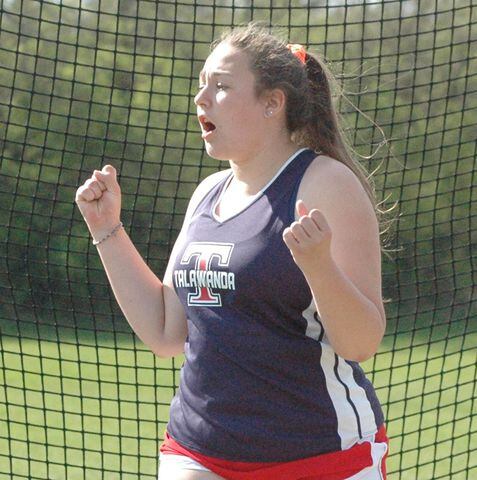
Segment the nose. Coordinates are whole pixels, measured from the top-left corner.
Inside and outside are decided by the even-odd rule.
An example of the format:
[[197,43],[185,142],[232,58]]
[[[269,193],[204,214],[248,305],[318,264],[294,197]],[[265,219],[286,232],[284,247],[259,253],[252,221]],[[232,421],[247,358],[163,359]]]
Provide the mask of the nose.
[[194,102],[196,106],[207,104],[208,101],[207,92],[206,93],[207,87],[203,86],[195,96],[194,98]]

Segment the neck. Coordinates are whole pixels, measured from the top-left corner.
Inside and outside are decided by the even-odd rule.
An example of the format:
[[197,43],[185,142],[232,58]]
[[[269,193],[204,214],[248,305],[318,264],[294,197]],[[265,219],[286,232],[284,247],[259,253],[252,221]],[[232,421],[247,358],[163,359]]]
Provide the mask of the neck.
[[234,175],[233,180],[236,189],[247,195],[254,195],[260,191],[275,175],[284,164],[300,147],[291,142],[282,143],[278,145],[268,145],[264,148],[257,151],[245,158],[230,160],[229,162]]

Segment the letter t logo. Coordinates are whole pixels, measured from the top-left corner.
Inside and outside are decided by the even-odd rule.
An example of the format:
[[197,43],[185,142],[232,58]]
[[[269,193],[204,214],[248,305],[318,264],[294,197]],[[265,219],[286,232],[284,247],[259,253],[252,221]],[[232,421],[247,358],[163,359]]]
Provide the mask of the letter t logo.
[[188,293],[188,305],[215,306],[222,306],[222,301],[220,293],[213,293],[211,289],[206,283],[206,274],[200,275],[202,273],[210,270],[212,258],[216,258],[218,266],[228,267],[234,244],[230,243],[196,242],[192,242],[186,248],[184,252],[180,263],[187,266],[195,257],[195,264],[193,268],[197,271],[196,277],[198,284],[195,293]]

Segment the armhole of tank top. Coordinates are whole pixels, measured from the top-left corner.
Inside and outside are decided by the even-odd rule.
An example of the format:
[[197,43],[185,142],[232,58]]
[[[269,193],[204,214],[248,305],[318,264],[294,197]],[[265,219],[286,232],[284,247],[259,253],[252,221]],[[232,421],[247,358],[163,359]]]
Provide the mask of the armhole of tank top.
[[301,185],[302,181],[308,170],[317,157],[321,155],[321,152],[313,152],[314,156],[313,158],[305,169],[301,177],[297,180],[291,195],[289,209],[289,219],[290,223],[291,223],[297,220],[295,209],[295,206],[297,199],[298,192]]
[[216,172],[217,177],[217,181],[212,182],[208,189],[201,193],[200,197],[197,200],[190,213],[185,215],[184,222],[185,223],[191,220],[200,206],[212,191],[225,179],[231,174],[231,169],[227,169],[222,171]]
[[300,178],[299,178],[295,184],[290,200],[289,209],[289,217],[288,219],[289,223],[287,226],[296,221],[295,208],[295,203],[296,205],[298,191],[301,184],[302,177]]

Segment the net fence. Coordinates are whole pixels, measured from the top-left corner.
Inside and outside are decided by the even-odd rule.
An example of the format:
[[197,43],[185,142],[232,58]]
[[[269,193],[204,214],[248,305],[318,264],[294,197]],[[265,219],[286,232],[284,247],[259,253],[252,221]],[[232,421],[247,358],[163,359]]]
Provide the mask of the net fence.
[[198,86],[198,73],[209,51],[209,44],[226,27],[258,19],[280,28],[291,43],[301,43],[324,56],[346,92],[338,105],[355,148],[369,172],[378,169],[374,179],[379,196],[398,202],[399,213],[391,246],[397,250],[392,259],[383,258],[383,294],[386,299],[387,332],[377,355],[363,364],[383,405],[391,442],[388,470],[390,479],[477,479],[476,358],[477,335],[475,285],[477,227],[475,173],[477,117],[477,9],[472,0],[381,1],[363,0],[118,1],[82,0],[50,1],[2,0],[0,4],[0,479],[156,478],[159,447],[168,418],[169,404],[177,386],[182,358],[158,359],[135,337],[117,305],[86,227],[74,202],[76,189],[97,169],[108,163],[115,165],[123,194],[122,219],[132,240],[151,268],[161,277],[192,191],[201,179],[225,166],[205,155],[192,100]]

